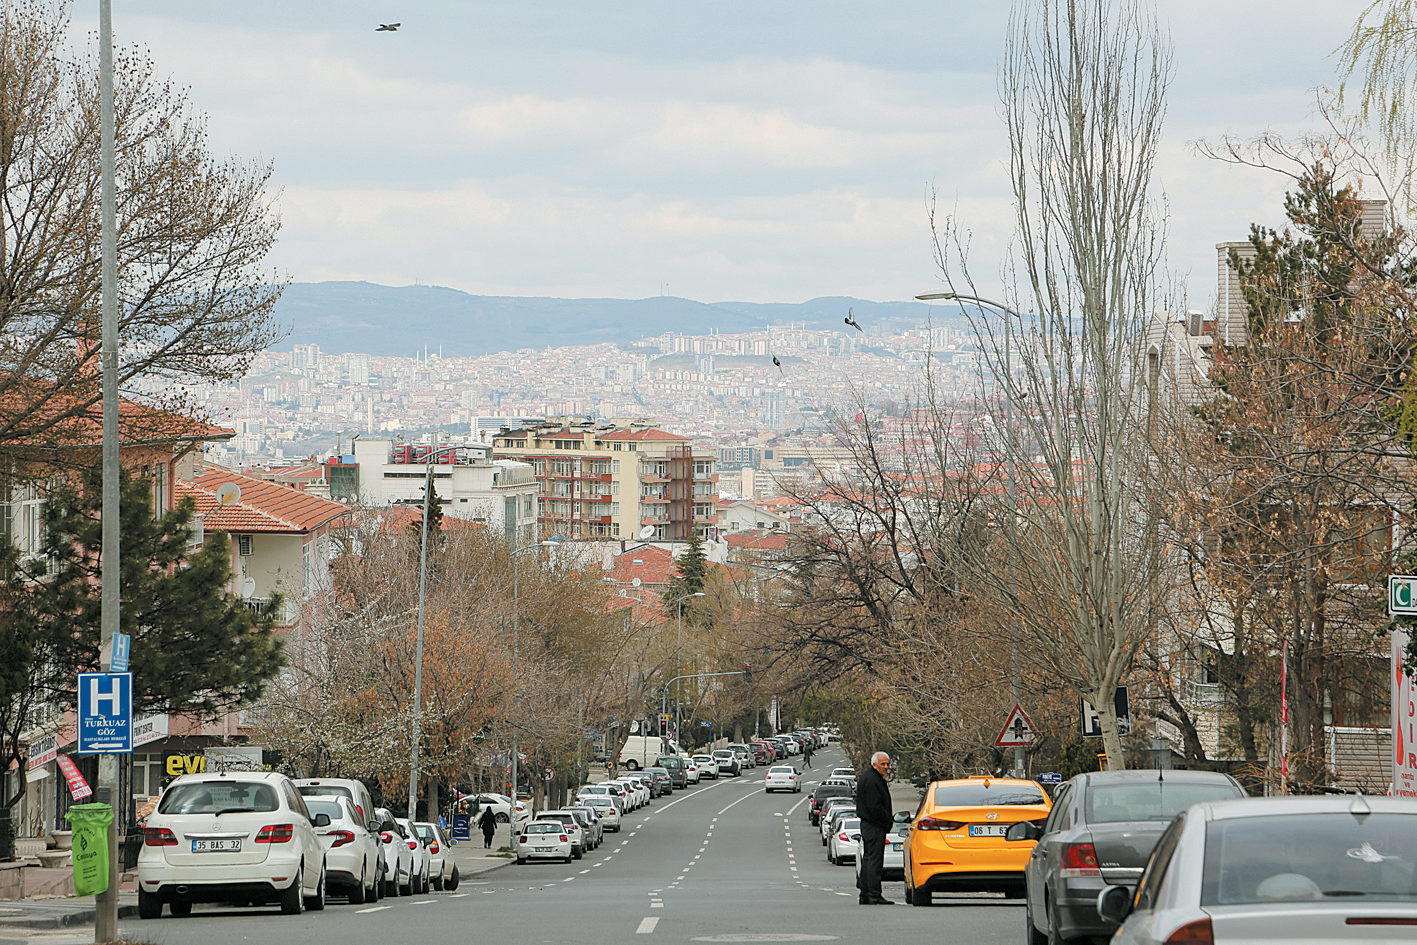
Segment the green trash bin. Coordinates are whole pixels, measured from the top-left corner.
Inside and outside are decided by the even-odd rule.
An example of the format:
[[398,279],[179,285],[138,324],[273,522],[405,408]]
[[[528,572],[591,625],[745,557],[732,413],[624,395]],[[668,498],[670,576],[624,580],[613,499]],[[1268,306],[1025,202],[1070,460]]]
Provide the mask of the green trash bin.
[[67,817],[72,827],[72,855],[75,893],[78,897],[96,895],[107,890],[109,877],[108,829],[114,818],[113,810],[109,804],[91,803],[70,806]]

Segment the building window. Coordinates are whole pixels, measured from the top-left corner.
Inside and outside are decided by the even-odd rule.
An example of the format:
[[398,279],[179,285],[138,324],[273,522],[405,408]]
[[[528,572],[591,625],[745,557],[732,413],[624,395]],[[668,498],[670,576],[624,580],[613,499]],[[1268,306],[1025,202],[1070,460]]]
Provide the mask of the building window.
[[633,442],[627,444],[628,447],[628,451],[637,451],[637,444]]
[[612,449],[614,451],[622,451],[622,443],[617,441],[613,442]]

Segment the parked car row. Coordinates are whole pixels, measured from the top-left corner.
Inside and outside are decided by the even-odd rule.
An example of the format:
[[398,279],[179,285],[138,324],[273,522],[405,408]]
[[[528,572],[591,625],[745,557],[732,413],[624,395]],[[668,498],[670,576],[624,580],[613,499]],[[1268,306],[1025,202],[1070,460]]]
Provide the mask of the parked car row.
[[158,918],[165,904],[174,916],[189,915],[195,903],[224,902],[240,907],[277,903],[285,915],[323,909],[328,895],[342,897],[352,904],[457,887],[461,878],[449,854],[446,836],[436,824],[408,821],[374,805],[363,783],[350,779],[290,779],[274,771],[181,775],[167,787],[144,827],[144,841],[138,859],[138,909],[141,919]]

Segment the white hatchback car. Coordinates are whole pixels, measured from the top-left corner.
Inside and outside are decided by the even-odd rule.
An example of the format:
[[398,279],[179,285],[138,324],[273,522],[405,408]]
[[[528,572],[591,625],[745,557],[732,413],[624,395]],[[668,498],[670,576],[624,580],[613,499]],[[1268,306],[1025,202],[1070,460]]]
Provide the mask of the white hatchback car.
[[395,821],[391,812],[384,808],[377,808],[375,818],[378,823],[382,854],[385,866],[382,896],[412,895],[411,880],[413,873],[413,852],[408,846],[402,830]]
[[693,755],[693,761],[699,772],[701,778],[707,778],[718,779],[718,767],[716,759],[709,755],[705,754]]
[[766,792],[770,793],[774,791],[781,790],[797,793],[802,790],[802,779],[794,767],[789,765],[779,765],[770,768],[765,779]]
[[158,918],[165,902],[174,915],[189,915],[194,902],[278,903],[285,915],[324,907],[325,850],[317,831],[329,825],[327,814],[312,815],[290,779],[276,772],[234,772],[215,775],[181,775],[170,784],[144,827],[144,843],[138,859],[138,906],[141,919]]
[[827,858],[832,865],[843,865],[849,860],[854,861],[857,857],[861,832],[860,819],[854,816],[840,819],[835,830],[829,838]]
[[449,839],[444,831],[436,824],[429,822],[415,822],[414,826],[418,834],[423,840],[430,856],[430,867],[429,876],[433,889],[440,891],[455,891],[461,879],[457,865],[453,862]]
[[356,812],[355,804],[346,796],[303,796],[312,815],[326,814],[330,821],[328,827],[319,830],[325,849],[327,893],[347,896],[351,904],[377,901],[381,889],[382,863],[379,837],[369,831]]
[[514,835],[514,848],[517,864],[524,864],[530,859],[562,859],[569,864],[573,858],[571,837],[559,822],[539,821],[523,822],[518,833]]
[[431,858],[427,844],[416,832],[411,822],[406,818],[394,818],[403,833],[403,840],[413,855],[413,864],[407,893],[401,886],[400,895],[421,895],[429,892],[431,877]]

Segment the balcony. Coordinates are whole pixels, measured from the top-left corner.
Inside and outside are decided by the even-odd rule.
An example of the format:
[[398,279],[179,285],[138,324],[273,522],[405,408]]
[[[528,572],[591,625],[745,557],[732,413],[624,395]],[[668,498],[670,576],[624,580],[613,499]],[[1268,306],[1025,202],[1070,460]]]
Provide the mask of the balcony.
[[1219,684],[1206,684],[1187,679],[1182,681],[1181,697],[1192,705],[1212,707],[1218,706],[1226,700]]
[[[276,614],[276,625],[281,626],[292,626],[299,622],[300,616],[300,609],[297,603],[288,597],[284,597]],[[259,612],[270,604],[271,598],[242,598],[242,604],[251,610]]]

